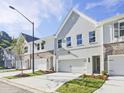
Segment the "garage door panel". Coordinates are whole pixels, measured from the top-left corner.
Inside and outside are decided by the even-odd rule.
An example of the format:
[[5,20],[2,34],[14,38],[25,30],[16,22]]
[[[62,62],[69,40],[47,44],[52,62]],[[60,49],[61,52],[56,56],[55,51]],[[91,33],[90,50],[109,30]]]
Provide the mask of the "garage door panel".
[[36,70],[41,69],[42,70],[46,70],[47,66],[47,60],[45,59],[35,59],[35,68]]
[[84,61],[82,59],[78,59],[76,60],[59,60],[58,67],[58,71],[64,72],[68,72],[81,73],[85,73],[86,71],[86,62],[82,62]]
[[111,75],[124,75],[124,55],[113,55],[109,56],[109,62],[108,60],[109,64],[108,66],[109,72],[108,70],[110,76]]

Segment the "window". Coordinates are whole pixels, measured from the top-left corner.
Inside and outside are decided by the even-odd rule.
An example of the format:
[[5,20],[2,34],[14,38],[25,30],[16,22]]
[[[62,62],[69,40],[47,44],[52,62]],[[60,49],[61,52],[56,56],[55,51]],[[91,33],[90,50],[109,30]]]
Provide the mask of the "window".
[[66,39],[67,45],[67,47],[71,46],[71,37],[67,37]]
[[121,23],[120,24],[120,36],[124,36],[124,22],[123,22]]
[[40,44],[37,44],[37,50],[40,50]]
[[24,53],[27,53],[28,51],[28,47],[25,47],[24,49]]
[[119,32],[118,29],[118,23],[114,23],[114,37],[117,38],[118,38],[119,33],[118,35]]
[[89,43],[95,42],[95,31],[91,31],[93,32],[89,32]]
[[88,62],[90,62],[90,58],[88,58]]
[[44,45],[45,44],[41,43],[41,49],[44,49]]
[[119,23],[117,22],[115,23],[114,24],[114,37],[117,38],[120,36],[124,36],[124,22]]
[[80,35],[77,35],[77,45],[81,45],[82,43],[82,34],[78,34]]
[[61,39],[59,40],[58,41],[58,48],[62,48],[62,39]]

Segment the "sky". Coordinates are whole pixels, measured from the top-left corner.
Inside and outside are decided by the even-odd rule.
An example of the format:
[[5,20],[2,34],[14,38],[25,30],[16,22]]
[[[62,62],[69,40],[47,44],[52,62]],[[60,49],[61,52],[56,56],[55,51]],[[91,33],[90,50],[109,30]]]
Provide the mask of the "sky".
[[0,0],[0,31],[5,31],[13,37],[18,37],[21,32],[31,35],[32,35],[32,25],[23,17],[20,14],[13,10],[9,8],[10,5],[14,7],[22,13],[33,22],[34,22],[35,26],[35,36],[40,38],[52,35],[56,33],[64,20],[69,11],[73,8],[75,8],[86,15],[97,21],[100,21],[110,17],[124,13],[124,0]]

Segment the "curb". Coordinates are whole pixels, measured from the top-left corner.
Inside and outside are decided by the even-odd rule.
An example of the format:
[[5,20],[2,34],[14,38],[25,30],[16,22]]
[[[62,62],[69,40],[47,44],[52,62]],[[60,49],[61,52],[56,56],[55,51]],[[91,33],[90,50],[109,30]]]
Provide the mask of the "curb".
[[[9,80],[8,79],[0,78],[0,81],[8,84],[16,87],[21,88],[25,90],[29,91],[33,93],[50,93],[52,92],[47,92],[34,88],[26,86],[22,84],[16,83]],[[54,93],[53,91],[52,93]]]

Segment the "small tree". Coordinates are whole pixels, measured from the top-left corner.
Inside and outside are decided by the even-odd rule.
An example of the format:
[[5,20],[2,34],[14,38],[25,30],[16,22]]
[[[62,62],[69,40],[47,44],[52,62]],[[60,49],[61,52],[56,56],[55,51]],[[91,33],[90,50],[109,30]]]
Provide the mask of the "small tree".
[[16,54],[19,59],[21,63],[21,74],[23,74],[23,67],[22,56],[24,53],[24,38],[19,38],[19,41],[18,39],[17,43],[15,47],[15,50]]

